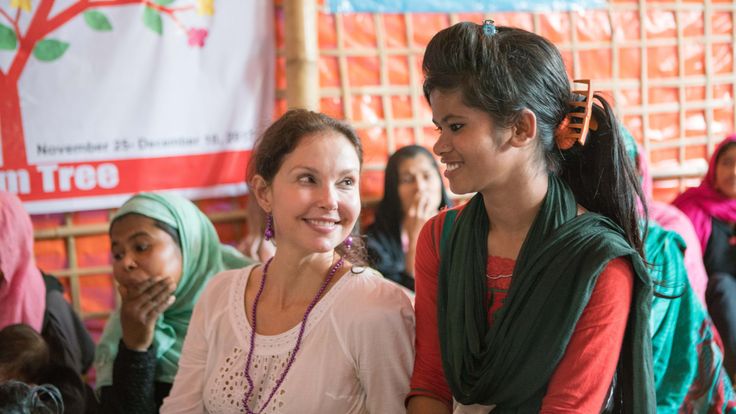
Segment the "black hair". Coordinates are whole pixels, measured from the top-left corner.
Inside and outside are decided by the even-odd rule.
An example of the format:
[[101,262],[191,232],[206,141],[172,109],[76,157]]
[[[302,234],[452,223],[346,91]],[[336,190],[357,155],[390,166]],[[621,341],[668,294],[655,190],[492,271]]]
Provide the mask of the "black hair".
[[179,232],[176,228],[166,223],[156,219],[152,218],[154,225],[162,230],[169,235],[178,246],[181,251],[181,244]]
[[4,383],[0,384],[0,412],[7,414],[60,414],[64,413],[64,404],[60,392],[55,386],[48,384],[33,386],[27,384],[19,381],[12,380]]
[[[257,174],[270,184],[280,169],[286,156],[294,151],[303,138],[316,133],[331,131],[337,132],[346,138],[354,148],[358,157],[361,169],[363,162],[363,151],[361,142],[355,131],[347,124],[321,113],[302,109],[293,109],[288,111],[268,127],[255,143],[252,157],[247,168],[247,182],[252,190],[252,180]],[[354,265],[363,265],[367,263],[364,243],[358,235],[356,222],[356,226],[351,233],[353,241],[351,249],[346,249],[343,245],[337,246],[336,251]]]
[[134,214],[145,217],[150,219],[154,222],[154,226],[162,230],[169,235],[179,248],[181,250],[182,246],[178,229],[164,222],[154,218],[145,215],[140,213],[132,213],[127,213],[115,218],[110,224],[109,231],[111,232],[114,224],[119,220],[132,214]]
[[0,371],[14,379],[29,382],[33,382],[42,375],[50,361],[50,350],[44,338],[31,327],[24,324],[12,324],[0,330]]
[[597,123],[597,129],[589,132],[584,146],[577,142],[570,149],[562,150],[555,144],[554,133],[570,111],[570,102],[576,99],[570,88],[570,82],[559,50],[547,39],[522,29],[498,26],[496,35],[485,35],[481,25],[463,21],[437,33],[428,44],[423,60],[424,94],[428,101],[432,91],[460,91],[465,105],[485,111],[498,127],[505,128],[517,123],[524,108],[533,111],[537,121],[537,158],[548,171],[558,174],[571,188],[578,203],[588,210],[608,217],[621,227],[628,242],[644,259],[643,242],[636,199],[640,199],[646,216],[646,204],[634,166],[627,155],[620,131],[620,125],[607,101],[600,95],[594,95],[593,118]]
[[46,371],[38,383],[50,384],[57,388],[64,402],[65,412],[74,413],[81,413],[88,412],[88,407],[94,407],[97,405],[93,390],[85,383],[79,373],[74,369],[67,365],[60,363],[53,363],[48,366]]
[[401,229],[404,213],[398,191],[399,183],[399,169],[404,160],[410,159],[423,156],[429,160],[441,183],[441,197],[440,204],[436,206],[437,210],[450,206],[450,200],[441,177],[439,168],[432,154],[424,147],[417,145],[409,145],[399,149],[390,156],[386,166],[384,180],[384,194],[375,211],[375,220],[372,227],[377,231],[390,236],[393,241],[401,245]]
[[718,162],[719,162],[721,157],[725,152],[731,148],[736,146],[736,141],[730,141],[719,148],[718,152],[715,155],[715,161],[714,165],[717,166]]

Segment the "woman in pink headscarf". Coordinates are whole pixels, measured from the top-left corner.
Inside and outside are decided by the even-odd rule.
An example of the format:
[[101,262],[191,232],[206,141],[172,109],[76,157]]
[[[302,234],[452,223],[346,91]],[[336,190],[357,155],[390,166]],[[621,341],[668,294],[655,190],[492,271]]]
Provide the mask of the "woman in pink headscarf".
[[674,205],[684,212],[692,222],[699,240],[705,267],[709,278],[706,293],[706,300],[710,314],[723,340],[725,349],[725,365],[732,379],[736,373],[736,193],[736,134],[728,137],[718,145],[711,159],[708,171],[700,186],[687,190],[674,201]]
[[63,296],[63,287],[54,277],[42,275],[35,262],[33,247],[33,227],[29,216],[16,196],[0,190],[0,329],[16,324],[28,325],[43,336],[49,346],[52,361],[69,367],[79,374],[84,374],[91,365],[94,354],[94,344],[79,318]]
[[12,324],[23,323],[29,325],[40,334],[42,326],[46,302],[45,298],[46,290],[41,273],[36,266],[33,253],[33,228],[29,217],[23,208],[19,200],[14,195],[0,191],[0,329]]

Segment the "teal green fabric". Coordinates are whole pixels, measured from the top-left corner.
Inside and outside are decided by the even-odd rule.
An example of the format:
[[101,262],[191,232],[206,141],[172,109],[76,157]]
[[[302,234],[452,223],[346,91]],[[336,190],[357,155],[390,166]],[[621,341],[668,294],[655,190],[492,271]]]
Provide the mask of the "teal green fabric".
[[455,399],[464,404],[496,405],[494,413],[534,413],[539,411],[550,377],[562,357],[577,322],[592,293],[598,277],[610,260],[623,256],[631,262],[635,273],[634,291],[625,344],[621,356],[632,393],[629,410],[635,413],[651,413],[655,411],[655,401],[649,328],[652,285],[644,262],[622,235],[622,230],[609,219],[594,213],[577,215],[577,205],[571,189],[560,179],[550,174],[548,193],[520,251],[508,295],[490,327],[487,320],[486,286],[487,240],[489,224],[482,196],[476,195],[458,215],[447,242],[442,245],[438,289],[438,320],[440,343],[444,372]]
[[[696,412],[701,413],[736,413],[736,402],[731,382],[723,368],[723,353],[716,339],[714,327],[706,310],[691,288],[684,260],[685,242],[678,233],[665,229],[650,219],[646,224],[645,254],[654,286],[650,324],[652,339],[652,354],[658,413]],[[622,134],[629,157],[636,162],[639,156],[636,141],[626,128],[622,128]]]
[[655,284],[650,321],[654,375],[657,401],[657,412],[661,414],[685,412],[736,413],[736,406],[732,384],[723,368],[722,352],[715,339],[713,325],[707,313],[690,286],[683,260],[685,242],[676,232],[666,230],[653,221],[648,221],[648,236],[645,241],[645,255],[650,265],[650,273]]
[[[693,331],[690,326],[699,326],[700,323],[691,324],[697,316],[679,312],[693,306],[688,299],[692,296],[683,262],[682,252],[685,246],[681,237],[675,233],[667,231],[650,221],[648,227],[648,233],[645,243],[645,254],[650,265],[650,273],[655,283],[655,291],[657,295],[653,298],[650,322],[650,330],[652,335],[653,363],[658,410],[662,412],[677,412],[692,381],[689,377],[698,374],[691,369],[698,364],[690,357],[695,354],[690,349]],[[678,335],[683,335],[679,341],[675,340]]]
[[[141,193],[128,200],[114,215],[112,221],[128,214],[139,214],[166,223],[178,231],[182,254],[182,276],[174,293],[176,301],[157,319],[153,344],[155,348],[157,362],[155,379],[160,382],[173,383],[177,368],[183,342],[194,305],[209,279],[216,274],[227,269],[244,267],[252,262],[232,247],[221,244],[212,222],[189,200],[173,194]],[[107,321],[102,337],[96,351],[95,362],[98,387],[111,385],[113,365],[122,335],[119,311],[115,311]]]
[[621,127],[620,131],[621,131],[622,136],[626,152],[630,159],[635,163],[638,155],[638,149],[634,138],[629,131],[625,127]]

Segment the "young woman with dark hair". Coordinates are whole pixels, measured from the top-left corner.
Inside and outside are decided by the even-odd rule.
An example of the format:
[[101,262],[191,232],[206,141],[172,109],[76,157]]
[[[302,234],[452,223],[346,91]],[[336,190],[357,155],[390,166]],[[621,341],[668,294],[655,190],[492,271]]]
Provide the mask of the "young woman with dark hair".
[[409,145],[399,149],[390,156],[385,169],[384,194],[376,209],[374,222],[365,232],[368,255],[371,265],[384,276],[412,290],[414,289],[414,260],[419,232],[428,219],[450,205],[450,201],[442,181],[439,169],[431,153],[420,145]]
[[222,273],[209,285],[195,308],[185,342],[179,370],[171,394],[162,407],[162,413],[331,413],[359,414],[366,413],[397,414],[405,412],[403,401],[409,387],[409,376],[413,359],[413,312],[409,300],[400,288],[369,268],[361,267],[362,248],[351,236],[360,211],[359,182],[363,149],[355,132],[346,125],[325,115],[304,110],[290,110],[269,127],[257,143],[249,168],[251,194],[267,214],[265,237],[275,242],[276,254],[264,264]]
[[573,93],[560,53],[547,39],[520,29],[496,26],[490,20],[481,25],[461,22],[436,34],[426,49],[423,64],[425,76],[424,91],[440,133],[433,151],[440,157],[452,191],[459,194],[477,193],[466,205],[440,213],[424,226],[418,242],[416,262],[416,360],[407,402],[409,413],[520,413],[543,412],[592,413],[609,410],[647,414],[656,411],[648,321],[653,287],[644,262],[638,200],[642,200],[639,182],[620,135],[620,126],[608,103],[600,95]]

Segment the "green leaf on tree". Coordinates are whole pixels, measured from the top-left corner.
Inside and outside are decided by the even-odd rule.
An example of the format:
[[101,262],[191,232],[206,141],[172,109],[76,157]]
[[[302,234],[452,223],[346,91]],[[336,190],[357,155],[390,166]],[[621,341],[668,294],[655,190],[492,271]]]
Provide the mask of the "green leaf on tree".
[[174,2],[176,0],[154,0],[155,3],[164,6],[166,6]]
[[147,6],[144,11],[143,18],[144,23],[148,28],[157,33],[161,35],[163,31],[163,22],[159,12]]
[[0,50],[15,50],[17,46],[17,37],[13,29],[7,26],[0,24]]
[[93,29],[99,31],[112,31],[112,26],[110,22],[106,16],[101,12],[96,10],[92,10],[84,13],[84,19],[87,25]]
[[69,47],[69,43],[54,39],[45,39],[38,42],[34,48],[33,54],[38,60],[48,62],[55,60],[62,56]]

